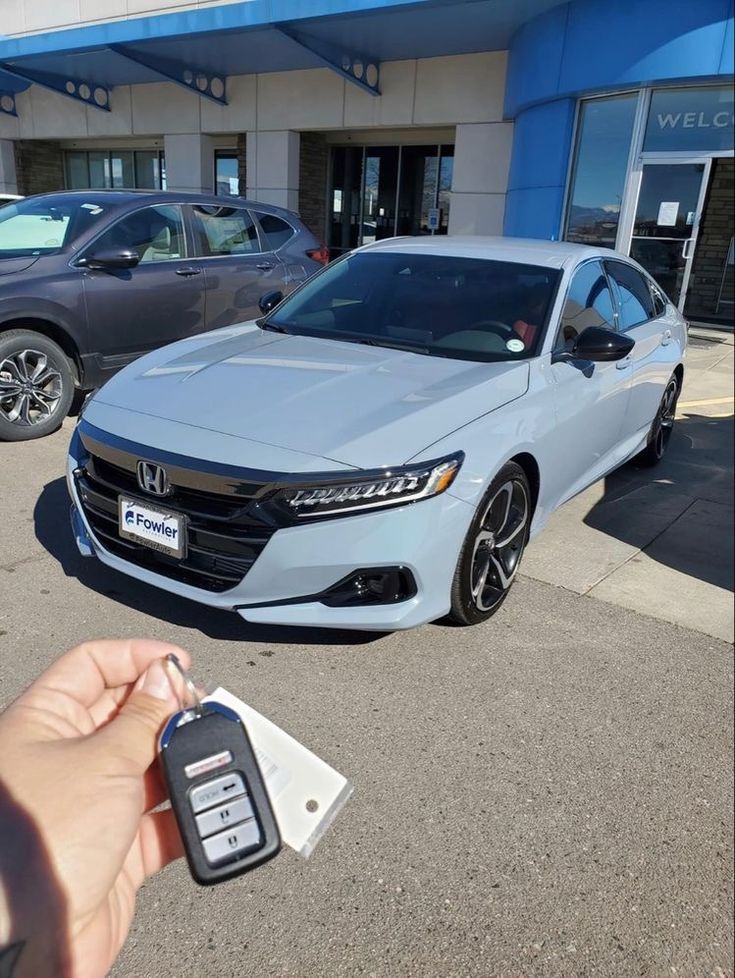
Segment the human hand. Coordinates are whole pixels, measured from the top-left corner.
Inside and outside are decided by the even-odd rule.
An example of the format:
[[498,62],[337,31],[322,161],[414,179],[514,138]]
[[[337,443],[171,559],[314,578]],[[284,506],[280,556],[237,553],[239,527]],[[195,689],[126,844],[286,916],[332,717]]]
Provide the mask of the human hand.
[[179,704],[161,660],[173,652],[187,669],[191,658],[185,651],[160,641],[92,641],[70,651],[49,668],[0,716],[0,977],[17,978],[104,978],[126,939],[134,913],[136,894],[143,881],[183,853],[172,811],[150,812],[167,797],[155,760],[159,730]]

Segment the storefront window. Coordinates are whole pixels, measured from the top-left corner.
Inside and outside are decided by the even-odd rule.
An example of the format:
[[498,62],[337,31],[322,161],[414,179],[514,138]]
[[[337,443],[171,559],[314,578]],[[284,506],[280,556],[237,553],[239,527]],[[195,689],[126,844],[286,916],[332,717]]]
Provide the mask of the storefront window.
[[700,152],[732,150],[734,143],[734,97],[732,87],[723,86],[708,88],[686,88],[662,90],[653,92],[643,148],[644,152]]
[[220,195],[230,195],[237,196],[240,192],[239,169],[237,153],[230,151],[215,151],[215,192]]
[[66,182],[66,189],[165,189],[165,164],[163,153],[157,150],[149,151],[138,151],[96,150],[94,151],[70,151],[65,154]]
[[614,97],[585,100],[581,102],[573,173],[568,206],[565,235],[566,240],[609,247],[614,247],[616,238],[638,96],[634,93]]

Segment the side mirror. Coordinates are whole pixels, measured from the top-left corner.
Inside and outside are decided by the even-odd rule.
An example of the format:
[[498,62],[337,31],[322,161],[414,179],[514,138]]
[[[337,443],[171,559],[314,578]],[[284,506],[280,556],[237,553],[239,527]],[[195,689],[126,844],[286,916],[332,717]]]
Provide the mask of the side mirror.
[[604,327],[590,326],[584,330],[577,338],[570,352],[566,351],[557,354],[552,358],[552,362],[579,360],[595,362],[609,362],[618,361],[626,357],[631,351],[635,345],[635,341],[626,335]]
[[77,262],[77,266],[88,268],[92,270],[119,269],[128,269],[136,266],[141,261],[137,251],[125,248],[105,249],[82,256]]
[[283,300],[283,293],[278,290],[274,290],[262,295],[258,303],[259,308],[264,315],[268,313]]

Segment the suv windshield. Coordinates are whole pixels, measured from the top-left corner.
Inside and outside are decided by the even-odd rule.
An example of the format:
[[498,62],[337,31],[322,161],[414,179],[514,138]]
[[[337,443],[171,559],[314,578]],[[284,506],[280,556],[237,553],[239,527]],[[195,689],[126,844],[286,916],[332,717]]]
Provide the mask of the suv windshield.
[[9,204],[0,209],[0,259],[42,255],[58,252],[84,232],[95,225],[109,209],[107,205],[83,195],[45,195],[30,198]]
[[336,262],[279,305],[260,325],[288,332],[398,348],[436,356],[487,362],[524,359],[534,355],[543,336],[561,272],[556,269],[484,259],[392,252],[356,252]]

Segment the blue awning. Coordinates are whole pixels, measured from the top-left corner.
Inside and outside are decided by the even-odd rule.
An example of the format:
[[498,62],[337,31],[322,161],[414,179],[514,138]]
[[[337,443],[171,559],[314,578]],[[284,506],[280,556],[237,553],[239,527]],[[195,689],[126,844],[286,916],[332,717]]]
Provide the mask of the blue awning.
[[225,102],[224,80],[227,76],[320,67],[326,64],[348,79],[378,94],[377,70],[381,62],[506,49],[512,35],[524,22],[562,0],[247,0],[190,11],[123,20],[0,40],[0,91],[17,92],[36,82],[105,110],[113,86],[155,82],[164,78],[184,84],[201,95]]

